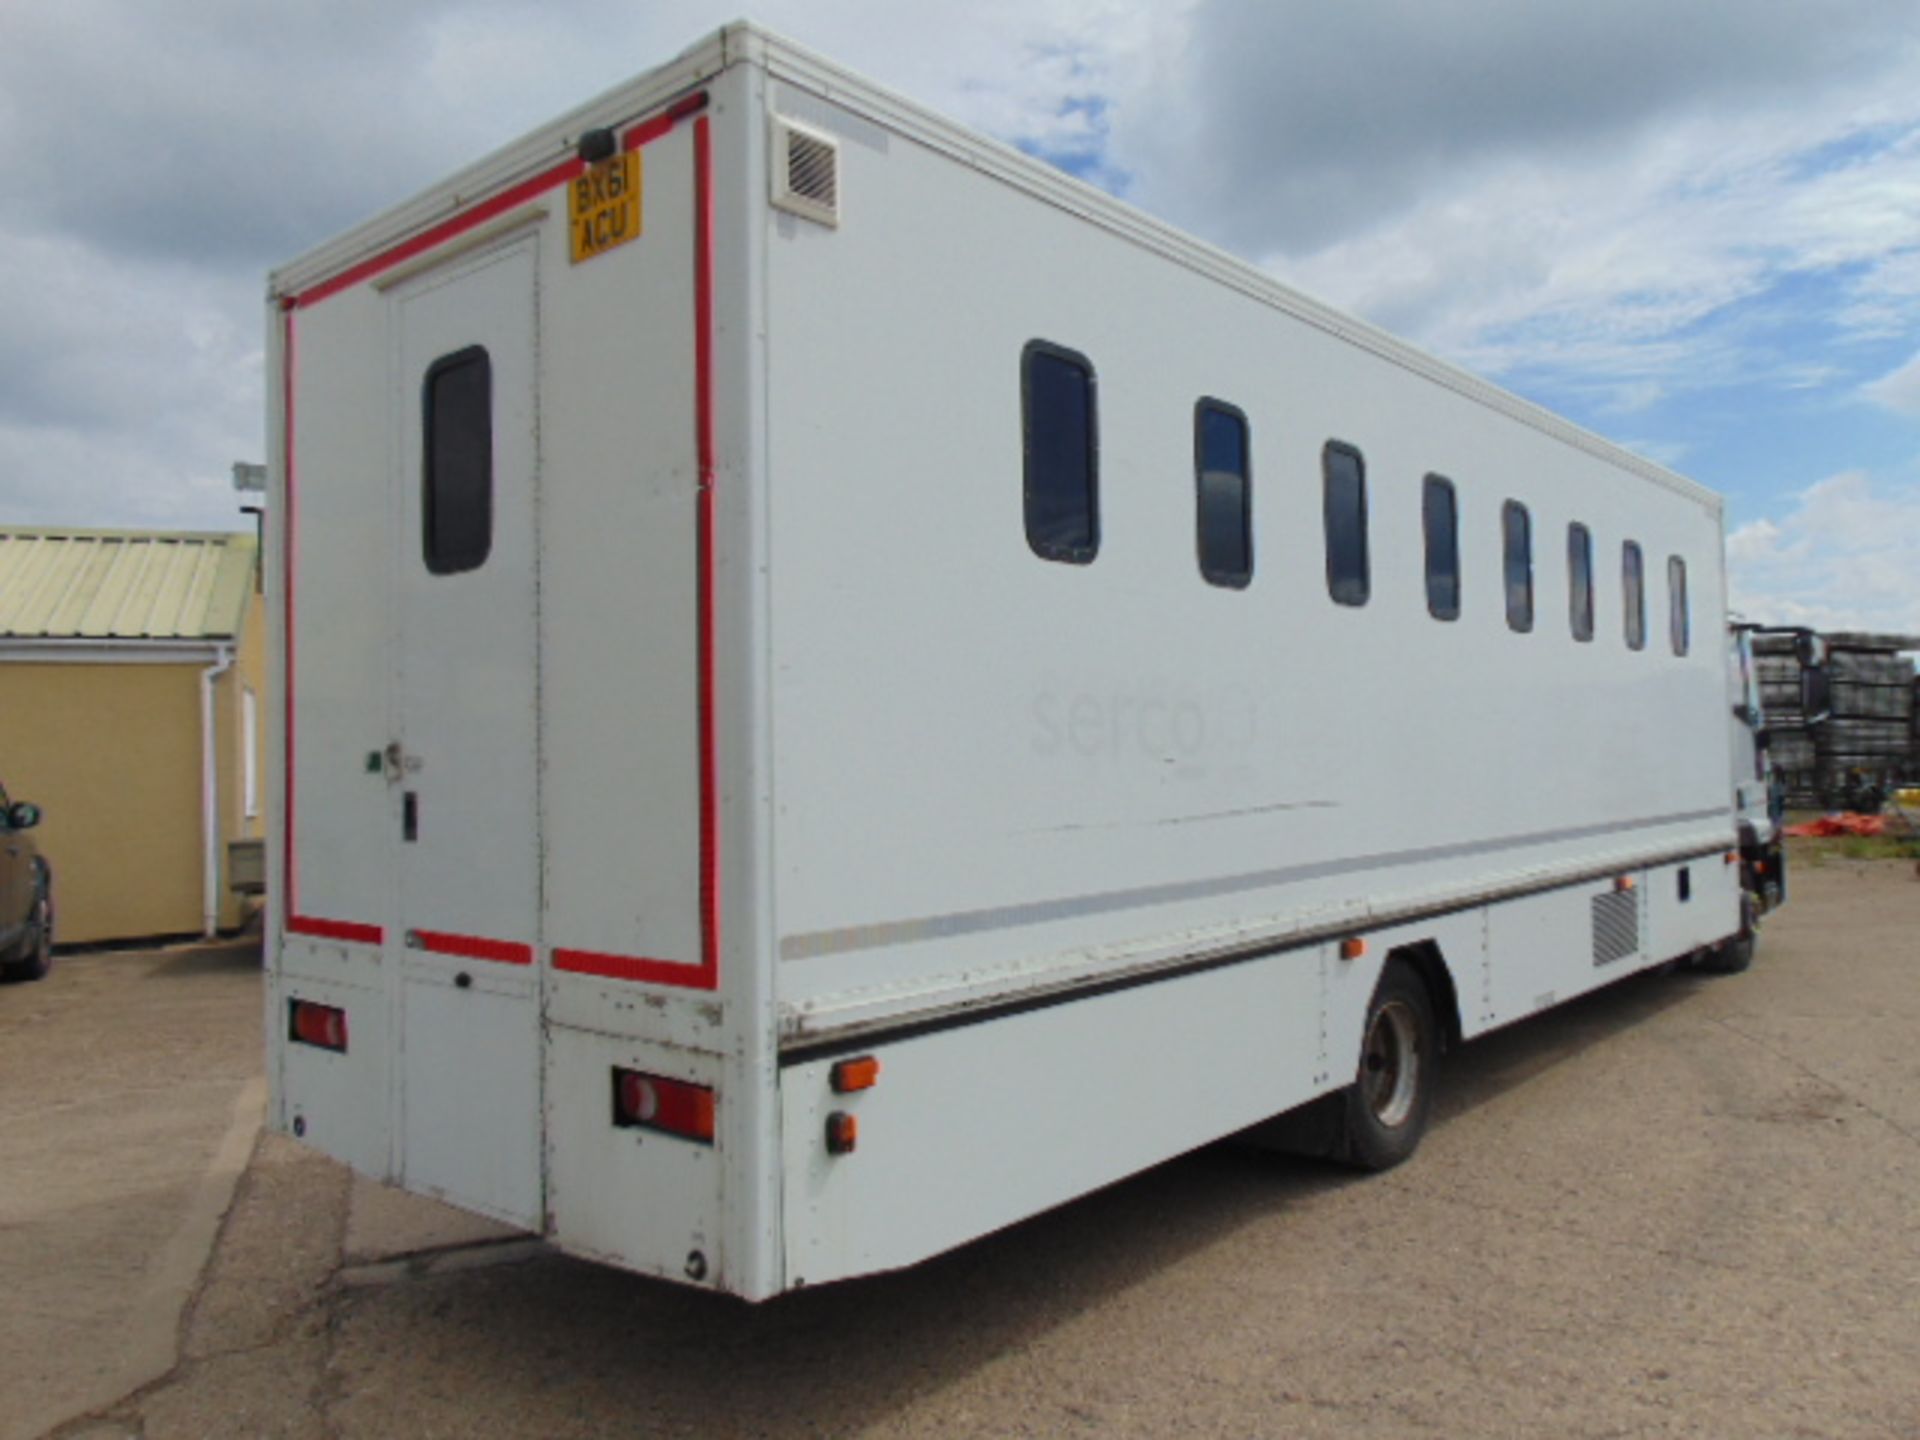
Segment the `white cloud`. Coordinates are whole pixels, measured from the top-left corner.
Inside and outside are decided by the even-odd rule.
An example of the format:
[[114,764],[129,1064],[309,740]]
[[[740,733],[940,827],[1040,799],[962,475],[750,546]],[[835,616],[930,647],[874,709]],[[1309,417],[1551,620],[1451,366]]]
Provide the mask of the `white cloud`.
[[1868,398],[1894,411],[1911,415],[1920,415],[1920,354],[1916,354],[1913,358],[1895,370],[1864,386],[1863,390]]
[[[1779,347],[1717,321],[1798,276],[1825,276],[1840,298],[1818,317],[1875,344],[1920,344],[1920,50],[1908,0],[1833,0],[1819,25],[1796,9],[1737,0],[1630,0],[1572,11],[1527,0],[1384,0],[1362,7],[1303,0],[987,0],[964,6],[874,0],[759,0],[758,17],[907,95],[988,132],[1128,178],[1129,199],[1266,263],[1291,281],[1486,373],[1543,373],[1646,438],[1633,447],[1671,462],[1706,446],[1661,436],[1655,407],[1704,384],[1813,397],[1861,378],[1860,358]],[[612,8],[593,0],[182,0],[0,0],[0,518],[239,524],[224,478],[229,461],[260,454],[263,272],[584,98],[666,58],[740,9],[736,0],[667,0]],[[1841,552],[1832,497],[1736,533],[1752,595],[1785,605],[1843,604]],[[1873,383],[1885,427],[1918,407],[1912,363]],[[1901,492],[1868,486],[1868,497],[1913,529]],[[1861,603],[1897,611],[1897,577]],[[111,182],[81,183],[97,161]]]
[[1856,470],[1828,477],[1800,492],[1789,514],[1779,519],[1761,518],[1736,528],[1726,539],[1730,604],[1735,613],[1757,621],[1920,635],[1920,486],[1880,485]]
[[[196,0],[161,7],[134,0],[0,0],[0,520],[229,526],[243,524],[226,483],[229,462],[263,453],[262,301],[266,272],[596,93],[660,63],[741,10],[736,0],[675,0],[610,8],[597,0]],[[1124,88],[1120,72],[1146,55],[1151,17],[1118,0],[983,0],[967,7],[915,7],[909,17],[888,0],[762,0],[760,17],[836,58],[978,127],[1060,151],[1089,142],[1088,102]]]
[[1208,0],[1191,10],[1188,40],[1115,124],[1116,160],[1139,176],[1134,198],[1253,256],[1288,280],[1485,373],[1546,370],[1592,390],[1601,408],[1627,412],[1657,396],[1713,383],[1795,389],[1832,367],[1708,323],[1798,275],[1825,275],[1852,295],[1851,304],[1813,319],[1878,335],[1910,333],[1920,321],[1920,41],[1905,0],[1841,0],[1817,26],[1795,9],[1706,0],[1677,12],[1664,0],[1633,0],[1575,11],[1517,0],[1394,6],[1390,24],[1379,7]]

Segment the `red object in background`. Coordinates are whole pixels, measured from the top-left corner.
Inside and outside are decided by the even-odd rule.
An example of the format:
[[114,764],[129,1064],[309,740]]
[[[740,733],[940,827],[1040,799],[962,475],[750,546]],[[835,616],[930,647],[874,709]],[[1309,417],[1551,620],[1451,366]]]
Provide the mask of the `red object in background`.
[[1886,823],[1883,816],[1852,813],[1837,813],[1824,816],[1819,820],[1786,827],[1784,832],[1787,836],[1800,838],[1850,836],[1874,837],[1885,835]]

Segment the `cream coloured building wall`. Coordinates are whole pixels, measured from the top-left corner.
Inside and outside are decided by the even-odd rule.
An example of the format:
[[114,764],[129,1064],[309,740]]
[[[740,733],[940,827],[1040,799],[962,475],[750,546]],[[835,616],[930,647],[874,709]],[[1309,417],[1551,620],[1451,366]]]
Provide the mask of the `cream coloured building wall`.
[[[0,776],[14,796],[40,803],[46,816],[37,838],[55,873],[58,940],[73,943],[199,933],[210,918],[222,930],[241,926],[257,901],[235,897],[229,888],[227,843],[264,834],[265,626],[255,537],[241,532],[182,533],[0,525]],[[214,871],[209,894],[203,826],[204,720],[213,719]],[[214,685],[203,712],[203,677],[217,655],[232,661]]]
[[[263,838],[267,808],[264,738],[269,718],[266,709],[266,634],[264,597],[256,591],[248,602],[233,667],[215,683],[218,805],[222,838],[219,857],[221,867],[219,928],[226,930],[237,928],[247,916],[249,903],[234,895],[228,885],[226,841]],[[253,812],[248,814],[247,695],[252,694]]]
[[122,663],[38,663],[17,661],[0,664],[0,775],[13,799],[34,801],[45,813],[34,839],[54,870],[58,939],[62,944],[200,931],[201,906],[199,666],[188,664]]

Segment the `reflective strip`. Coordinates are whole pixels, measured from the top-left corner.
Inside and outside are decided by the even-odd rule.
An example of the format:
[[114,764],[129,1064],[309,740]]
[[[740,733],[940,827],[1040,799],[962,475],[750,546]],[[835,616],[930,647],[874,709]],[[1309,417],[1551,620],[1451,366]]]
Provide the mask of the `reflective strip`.
[[380,946],[385,936],[382,927],[358,922],[341,921],[294,915],[286,920],[285,927],[288,932],[317,938]]

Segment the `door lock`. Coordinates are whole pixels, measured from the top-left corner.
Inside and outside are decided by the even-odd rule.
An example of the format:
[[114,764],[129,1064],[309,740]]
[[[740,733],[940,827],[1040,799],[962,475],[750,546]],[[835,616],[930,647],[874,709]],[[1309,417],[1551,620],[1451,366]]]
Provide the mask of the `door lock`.
[[406,775],[419,773],[423,768],[423,762],[420,756],[407,753],[397,740],[387,745],[381,755],[386,780],[391,784],[400,782]]

